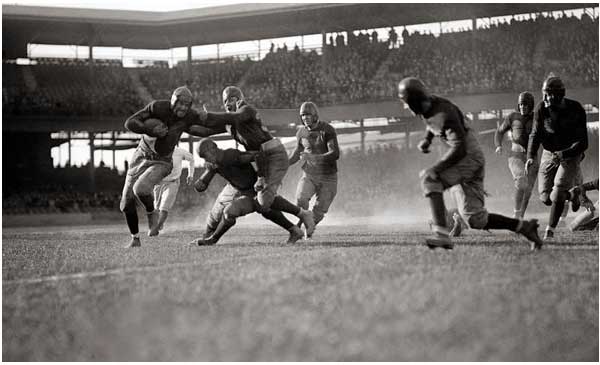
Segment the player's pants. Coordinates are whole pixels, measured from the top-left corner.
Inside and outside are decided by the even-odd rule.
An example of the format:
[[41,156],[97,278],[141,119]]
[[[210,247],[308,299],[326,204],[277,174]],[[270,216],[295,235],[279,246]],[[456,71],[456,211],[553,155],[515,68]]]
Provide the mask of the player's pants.
[[511,152],[511,153],[508,159],[508,165],[514,180],[515,188],[520,190],[529,191],[533,189],[536,180],[539,167],[536,161],[534,163],[529,174],[526,175],[525,164],[527,157],[525,152]]
[[247,190],[241,191],[229,184],[227,184],[222,190],[218,196],[207,218],[207,231],[214,231],[223,217],[230,219],[235,219],[238,217],[243,216],[255,211],[254,198],[256,194],[253,190]]
[[560,159],[554,158],[554,154],[550,151],[544,150],[541,159],[538,177],[538,187],[541,201],[548,205],[559,199],[565,199],[566,192],[571,188],[577,184],[581,184],[583,180],[582,174],[580,168],[581,155],[566,159]]
[[317,196],[314,204],[313,209],[315,223],[320,222],[324,217],[337,193],[337,173],[323,175],[309,174],[304,172],[298,184],[296,194],[297,205],[304,209],[308,209],[310,200],[313,196]]
[[155,209],[168,212],[174,205],[179,188],[180,184],[180,178],[174,180],[168,181],[162,181],[160,185],[155,185],[154,190],[154,203]]
[[145,206],[146,211],[150,212],[154,210],[154,200],[152,195],[154,186],[162,181],[172,170],[172,159],[152,159],[143,151],[138,147],[132,156],[123,189],[120,205],[121,211],[125,212],[126,210],[135,209],[135,199]]
[[426,197],[433,193],[443,193],[444,190],[449,189],[456,202],[459,213],[470,228],[480,229],[486,226],[488,217],[488,213],[485,207],[485,192],[484,188],[485,162],[484,156],[474,135],[472,132],[468,132],[465,139],[467,154],[464,158],[454,165],[439,173],[436,180],[426,176],[422,181],[422,188]]
[[281,186],[289,166],[289,161],[285,148],[279,139],[275,138],[266,142],[261,145],[261,153],[266,163],[265,170],[265,175],[266,183],[263,189],[257,193],[256,199],[262,211],[267,211],[270,207]]

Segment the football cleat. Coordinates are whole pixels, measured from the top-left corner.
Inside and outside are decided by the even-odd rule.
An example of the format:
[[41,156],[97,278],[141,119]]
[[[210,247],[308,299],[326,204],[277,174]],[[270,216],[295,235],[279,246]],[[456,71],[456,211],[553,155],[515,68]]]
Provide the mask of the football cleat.
[[212,237],[209,237],[205,238],[199,238],[194,240],[189,243],[189,245],[194,246],[206,246],[215,245],[216,243],[216,239],[215,241]]
[[297,226],[295,225],[290,228],[290,234],[288,239],[286,243],[291,244],[296,243],[296,242],[304,237],[304,232]]
[[547,230],[545,231],[544,240],[550,240],[554,238],[554,231],[551,230]]
[[426,246],[431,249],[442,248],[449,250],[453,249],[453,244],[449,236],[445,235],[446,234],[435,233],[433,237],[427,238],[425,241]]
[[299,217],[302,221],[305,227],[305,233],[307,238],[312,237],[313,232],[314,234],[315,226],[314,215],[312,211],[306,210],[303,209]]
[[137,247],[141,247],[141,242],[139,237],[132,237],[131,241],[130,242],[126,247],[127,248]]
[[538,250],[542,248],[544,242],[540,238],[538,234],[538,230],[539,224],[536,219],[532,219],[527,221],[522,221],[521,227],[517,233],[519,233],[529,240],[531,242],[530,247],[531,250]]

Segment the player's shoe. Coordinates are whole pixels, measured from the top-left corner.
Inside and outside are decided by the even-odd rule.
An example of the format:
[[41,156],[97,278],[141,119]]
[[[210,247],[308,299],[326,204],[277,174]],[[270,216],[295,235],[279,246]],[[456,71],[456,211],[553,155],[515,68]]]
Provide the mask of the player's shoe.
[[148,236],[156,236],[159,234],[158,223],[158,213],[156,210],[152,212],[147,214],[149,231],[148,232]]
[[538,250],[542,248],[544,242],[540,238],[538,234],[539,223],[538,223],[537,219],[532,219],[527,221],[521,221],[521,227],[517,231],[531,242],[530,247],[531,250]]
[[139,237],[132,237],[130,242],[126,247],[126,248],[141,247],[141,242]]
[[304,237],[304,232],[297,226],[295,225],[290,228],[290,234],[288,239],[286,243],[288,244],[292,244],[296,242]]
[[545,233],[544,237],[544,241],[548,240],[552,240],[554,237],[554,231],[550,230],[546,230]]
[[425,241],[426,246],[431,249],[442,248],[449,250],[453,249],[453,244],[449,236],[446,234],[435,232],[433,237],[427,238]]
[[458,237],[461,235],[462,231],[462,227],[460,215],[458,213],[454,213],[453,216],[453,223],[452,228],[449,233],[451,237]]
[[199,238],[194,240],[189,243],[189,245],[194,246],[207,246],[214,245],[218,242],[216,240],[211,237],[202,237],[204,238]]
[[577,212],[579,210],[581,203],[580,199],[581,191],[578,186],[575,187],[569,190],[569,192],[571,196],[570,200],[571,202],[571,207],[573,212]]
[[313,232],[314,234],[315,226],[314,215],[312,211],[302,209],[300,214],[299,217],[302,221],[303,224],[305,228],[305,233],[307,238],[313,237],[312,236]]

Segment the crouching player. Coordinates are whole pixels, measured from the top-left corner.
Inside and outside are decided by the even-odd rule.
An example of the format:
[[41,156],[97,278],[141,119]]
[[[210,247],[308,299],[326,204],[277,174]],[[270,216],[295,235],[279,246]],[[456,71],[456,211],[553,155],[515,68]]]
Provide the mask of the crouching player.
[[538,249],[542,247],[542,242],[537,233],[538,224],[536,220],[525,221],[487,212],[484,205],[484,156],[474,133],[466,126],[462,112],[448,100],[429,94],[421,80],[410,77],[402,80],[398,86],[399,97],[411,110],[423,120],[427,128],[426,138],[418,144],[419,149],[427,154],[434,136],[440,137],[450,148],[440,161],[430,168],[421,171],[420,175],[425,196],[429,201],[432,214],[434,236],[425,240],[428,248],[442,247],[448,249],[453,249],[446,218],[446,210],[443,198],[443,191],[452,187],[460,214],[471,229],[504,229],[520,233],[531,242],[531,249]]
[[599,190],[599,179],[596,179],[585,183],[572,188],[569,192],[571,202],[574,207],[580,205],[584,207],[585,211],[576,216],[569,226],[570,231],[590,230],[598,229],[598,200],[595,205],[589,199],[586,194],[587,191],[595,190]]
[[[288,243],[294,243],[303,237],[303,231],[291,222],[283,215],[282,211],[299,217],[306,227],[314,229],[314,221],[312,212],[297,207],[276,194],[269,210],[263,210],[257,209],[257,193],[254,188],[258,176],[251,163],[256,159],[256,153],[242,152],[236,149],[223,150],[218,148],[215,142],[210,139],[206,138],[200,141],[197,153],[207,161],[207,169],[195,183],[195,189],[200,192],[206,190],[214,175],[218,173],[228,182],[219,195],[208,216],[206,230],[202,238],[196,239],[189,244],[201,246],[216,244],[221,237],[235,224],[237,218],[259,210],[262,215],[290,232]],[[256,164],[261,168],[262,162]]]
[[303,175],[298,183],[296,195],[297,205],[304,209],[308,209],[311,198],[316,195],[316,200],[312,210],[314,214],[315,224],[319,223],[325,216],[337,192],[337,166],[336,162],[339,158],[339,150],[336,132],[332,126],[319,120],[317,105],[311,102],[304,102],[300,108],[300,115],[303,125],[296,134],[297,142],[296,147],[289,160],[290,165],[302,160]]
[[[540,199],[544,204],[551,206],[549,220],[544,239],[552,239],[554,235],[554,230],[557,226],[566,203],[570,198],[569,189],[582,182],[580,164],[584,151],[588,148],[586,112],[578,101],[565,98],[565,87],[561,79],[555,76],[551,76],[545,80],[542,87],[543,101],[538,104],[534,113],[534,121],[528,144],[528,158],[526,165],[527,173],[534,173],[531,169],[534,163],[540,143],[543,148],[538,177]],[[578,211],[578,205],[573,205],[573,210]]]

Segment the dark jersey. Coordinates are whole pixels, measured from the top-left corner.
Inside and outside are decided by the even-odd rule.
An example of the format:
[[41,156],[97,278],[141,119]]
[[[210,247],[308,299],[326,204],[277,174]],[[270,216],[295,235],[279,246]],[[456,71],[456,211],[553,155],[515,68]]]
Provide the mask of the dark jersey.
[[[335,129],[329,124],[320,121],[314,129],[310,130],[305,127],[300,128],[297,132],[296,136],[298,145],[296,146],[309,154],[322,155],[329,152],[328,142],[333,140],[337,149],[337,135]],[[331,156],[331,158],[316,159],[312,161],[305,160],[302,165],[302,169],[309,174],[332,174],[337,172],[337,156]]]
[[583,186],[585,191],[596,190],[600,189],[599,188],[599,180],[597,177],[597,179],[584,183]]
[[464,117],[460,109],[448,100],[437,96],[431,96],[431,106],[429,110],[421,116],[427,128],[426,139],[431,142],[434,136],[438,136],[446,144],[451,148],[448,151],[432,168],[435,172],[440,172],[455,164],[465,157],[467,152],[466,145],[466,138],[468,130],[465,124]]
[[262,144],[274,138],[263,124],[257,111],[253,106],[249,105],[244,102],[239,102],[237,112],[225,113],[215,113],[209,112],[207,116],[207,127],[218,128],[224,125],[235,140],[239,143],[244,146],[247,151],[259,151]]
[[534,114],[533,128],[529,138],[528,153],[528,158],[535,159],[540,143],[545,150],[552,152],[560,152],[564,158],[574,157],[584,152],[588,148],[587,129],[587,120],[585,111],[579,102],[570,99],[564,98],[564,106],[561,108],[546,108],[543,102],[539,103],[536,108]]
[[503,123],[498,126],[495,135],[495,143],[496,147],[502,146],[502,138],[506,132],[511,131],[511,135],[512,143],[518,144],[526,150],[528,146],[529,136],[532,129],[533,119],[533,113],[526,115],[522,115],[518,112],[513,112],[505,118]]
[[257,175],[253,167],[250,163],[242,163],[240,160],[240,156],[244,153],[234,149],[225,150],[222,158],[216,162],[216,172],[220,174],[226,181],[239,190],[252,190],[257,180]]
[[160,120],[168,127],[168,132],[166,136],[158,138],[144,135],[140,141],[140,147],[147,152],[157,154],[160,159],[166,158],[170,159],[174,149],[178,142],[183,132],[188,131],[189,127],[194,124],[201,124],[200,118],[196,110],[190,109],[183,118],[179,118],[171,111],[170,101],[166,100],[157,100],[152,102],[142,109],[131,116],[128,120],[132,119],[136,119],[142,122],[153,117]]

